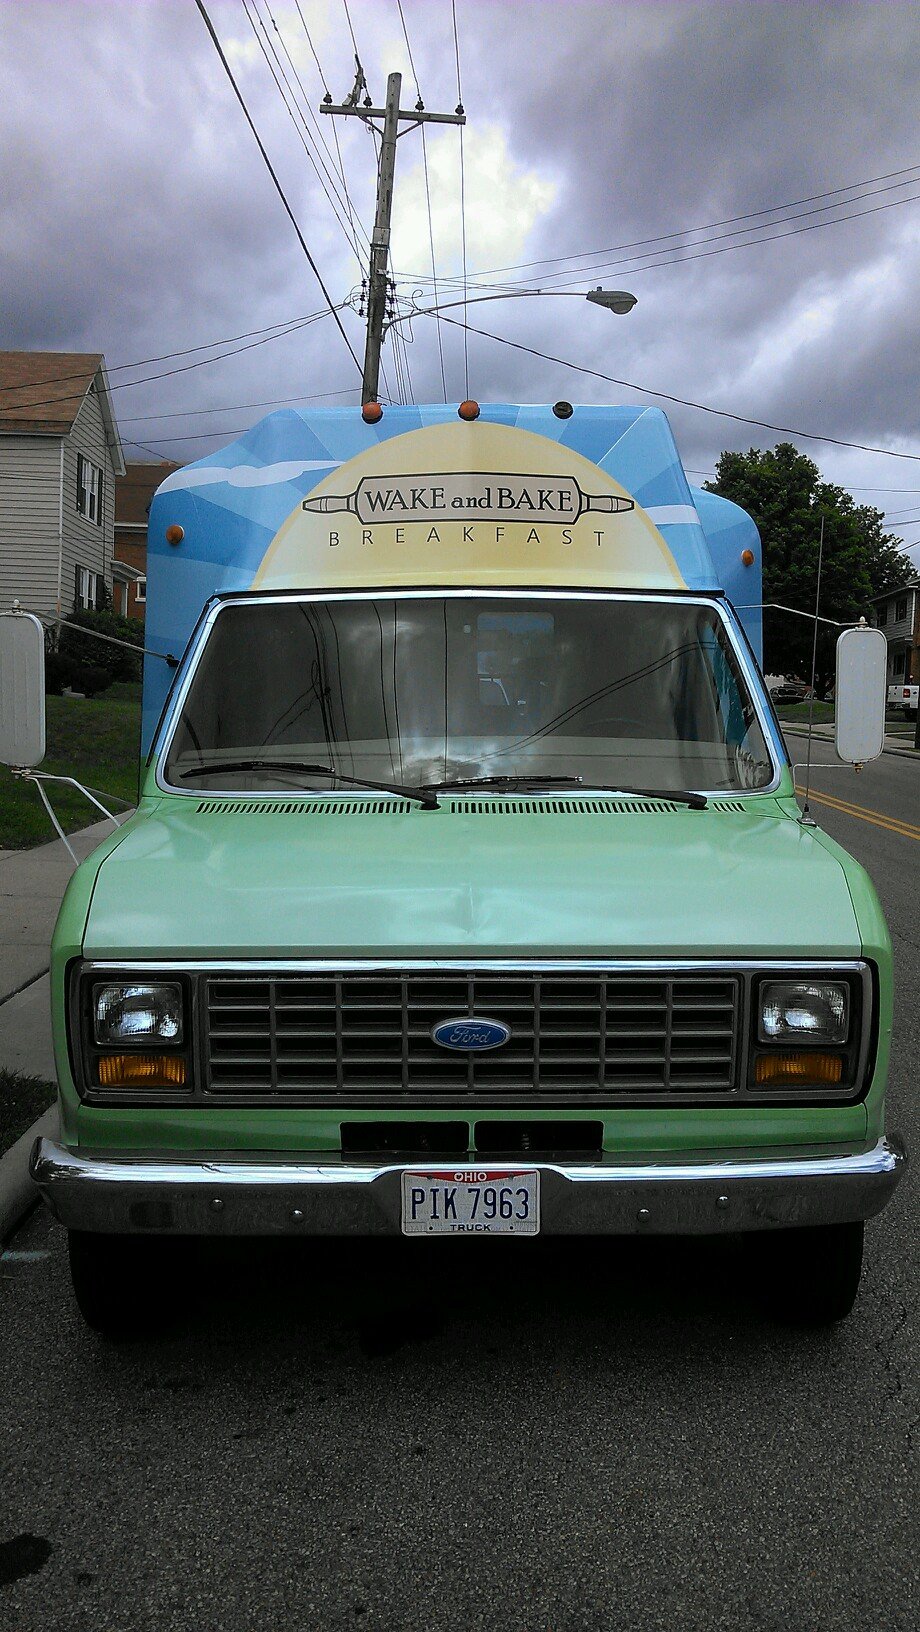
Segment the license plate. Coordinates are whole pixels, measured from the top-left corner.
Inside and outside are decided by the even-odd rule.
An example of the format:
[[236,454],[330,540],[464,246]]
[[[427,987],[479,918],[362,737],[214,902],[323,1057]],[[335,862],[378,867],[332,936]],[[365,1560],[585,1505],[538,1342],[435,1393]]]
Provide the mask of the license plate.
[[402,1229],[404,1234],[446,1234],[537,1235],[540,1227],[540,1207],[539,1172],[534,1170],[496,1170],[473,1168],[451,1171],[407,1171],[402,1174]]

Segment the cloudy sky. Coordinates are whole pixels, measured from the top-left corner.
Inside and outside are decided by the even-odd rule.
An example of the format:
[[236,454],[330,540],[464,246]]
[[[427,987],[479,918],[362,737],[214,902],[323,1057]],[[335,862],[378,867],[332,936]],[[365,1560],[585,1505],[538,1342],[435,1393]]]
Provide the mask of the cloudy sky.
[[[463,105],[468,293],[489,287],[568,290],[568,298],[510,299],[467,307],[469,324],[563,360],[552,363],[475,334],[468,336],[469,393],[481,400],[639,401],[638,386],[756,419],[916,456],[902,459],[795,437],[828,476],[884,510],[919,560],[920,518],[920,136],[920,4],[596,3],[591,0],[456,0]],[[2,339],[4,348],[104,351],[127,455],[190,458],[214,450],[280,399],[357,402],[358,371],[330,315],[270,339],[252,333],[324,311],[324,300],[266,171],[193,0],[0,0]],[[375,103],[391,70],[404,73],[403,104],[450,112],[459,100],[450,0],[402,0],[414,71],[395,0],[211,0],[212,20],[334,303],[360,287],[359,250],[372,223],[376,147],[359,120],[310,119],[326,88],[341,102],[355,83],[353,33]],[[399,140],[393,249],[401,306],[432,304],[431,229],[441,304],[461,298],[460,140],[454,127],[428,127],[429,221],[420,133]],[[389,396],[436,400],[456,399],[467,392],[461,328],[429,318],[414,318],[399,354],[384,350]],[[688,468],[705,476],[723,447],[772,446],[777,433],[665,402]],[[639,303],[624,319],[570,297],[596,284],[633,290]],[[358,313],[346,308],[341,321],[359,357],[364,343]],[[578,372],[575,363],[632,383],[617,386]],[[195,347],[204,349],[135,368],[122,366]],[[332,135],[337,135],[349,194],[346,202]],[[290,90],[287,107],[268,65]]]

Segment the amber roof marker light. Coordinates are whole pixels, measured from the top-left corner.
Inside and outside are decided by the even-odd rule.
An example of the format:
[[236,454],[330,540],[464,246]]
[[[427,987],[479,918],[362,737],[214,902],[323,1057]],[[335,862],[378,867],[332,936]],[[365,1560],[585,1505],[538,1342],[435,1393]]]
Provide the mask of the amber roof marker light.
[[174,546],[180,544],[184,538],[184,528],[178,524],[170,524],[165,531],[165,536],[166,540],[169,544]]
[[374,401],[370,401],[363,404],[361,411],[363,420],[369,424],[376,424],[383,418],[383,406],[378,402]]
[[476,402],[472,400],[465,400],[458,405],[458,414],[460,418],[466,421],[472,421],[478,418],[480,414],[480,405]]
[[741,553],[741,559],[742,563],[745,567],[749,567],[754,564],[755,557],[753,551],[746,547]]

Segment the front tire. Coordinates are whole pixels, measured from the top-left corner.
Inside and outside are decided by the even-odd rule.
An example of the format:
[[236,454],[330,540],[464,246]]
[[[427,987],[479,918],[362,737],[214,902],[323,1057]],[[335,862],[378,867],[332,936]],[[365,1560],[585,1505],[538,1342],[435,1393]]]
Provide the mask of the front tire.
[[105,1234],[70,1230],[68,1234],[69,1258],[73,1292],[82,1317],[93,1330],[110,1337],[125,1337],[147,1332],[167,1323],[181,1305],[183,1289],[187,1285],[188,1255],[192,1244],[173,1237]]
[[784,1322],[802,1326],[825,1326],[849,1316],[858,1294],[863,1257],[864,1223],[860,1221],[833,1225],[759,1232],[747,1235],[748,1256],[753,1262],[759,1289],[773,1315]]

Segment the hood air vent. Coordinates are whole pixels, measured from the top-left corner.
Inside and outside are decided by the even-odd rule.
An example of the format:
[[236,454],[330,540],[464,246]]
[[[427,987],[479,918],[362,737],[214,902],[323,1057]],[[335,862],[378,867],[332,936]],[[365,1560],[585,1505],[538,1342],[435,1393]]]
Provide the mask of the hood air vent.
[[[686,806],[664,800],[647,800],[605,797],[546,798],[532,797],[524,799],[504,796],[500,798],[443,798],[440,808],[450,814],[501,816],[528,815],[611,815],[700,814]],[[195,814],[246,816],[327,816],[344,817],[406,814],[417,808],[412,802],[390,798],[349,798],[278,800],[209,800],[198,803]],[[745,812],[742,803],[712,798],[706,809],[718,812]]]
[[408,813],[413,807],[410,802],[398,799],[340,799],[320,800],[307,798],[295,801],[263,800],[224,800],[202,801],[197,807],[196,814],[211,815],[254,815],[321,816],[388,815]]

